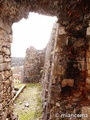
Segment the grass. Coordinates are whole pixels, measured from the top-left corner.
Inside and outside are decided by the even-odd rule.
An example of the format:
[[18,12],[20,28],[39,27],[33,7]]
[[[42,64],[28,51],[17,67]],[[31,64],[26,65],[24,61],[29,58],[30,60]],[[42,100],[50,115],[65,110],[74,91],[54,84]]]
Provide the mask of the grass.
[[[20,95],[18,99],[17,97],[17,101],[16,99],[15,104],[14,110],[16,114],[18,114],[20,120],[41,120],[40,118],[42,113],[42,109],[41,94],[41,90],[42,88],[40,83],[36,83],[38,84],[27,84],[25,89],[24,90]],[[25,107],[26,102],[27,103],[29,104],[29,107]]]
[[14,86],[20,89],[21,87],[25,85],[26,84],[18,83],[14,83]]

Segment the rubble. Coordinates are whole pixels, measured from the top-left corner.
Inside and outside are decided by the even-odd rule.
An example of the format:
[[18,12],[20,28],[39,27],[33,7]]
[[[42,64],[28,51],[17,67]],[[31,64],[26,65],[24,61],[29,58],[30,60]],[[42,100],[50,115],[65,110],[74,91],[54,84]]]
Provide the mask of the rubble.
[[27,103],[26,102],[25,107],[29,107],[29,103]]

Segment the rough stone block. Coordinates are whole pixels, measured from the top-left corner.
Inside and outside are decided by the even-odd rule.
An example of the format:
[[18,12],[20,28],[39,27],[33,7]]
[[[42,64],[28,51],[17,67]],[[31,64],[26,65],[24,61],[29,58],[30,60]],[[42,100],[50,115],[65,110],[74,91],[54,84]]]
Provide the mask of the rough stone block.
[[89,69],[89,64],[87,62],[87,68],[89,71],[90,67]]
[[62,75],[64,73],[64,69],[60,64],[59,66],[56,62],[56,65],[55,65],[53,74],[56,76],[57,75]]
[[6,79],[10,77],[12,75],[11,72],[12,71],[5,71],[4,74]]
[[13,39],[12,34],[9,34],[9,42],[12,43],[13,41]]
[[68,80],[69,79],[64,79],[61,84],[62,88],[63,87],[67,86]]
[[2,29],[0,29],[0,40],[4,40],[6,43],[6,41],[10,41],[9,34],[5,31]]
[[59,30],[59,35],[61,35],[66,34],[65,29],[64,27],[60,27]]
[[82,120],[89,120],[90,118],[90,106],[86,106],[82,107],[82,116],[83,114]]
[[0,18],[0,28],[2,28],[9,33],[11,33],[11,27],[6,19],[6,21],[2,21],[4,20]]
[[6,70],[10,70],[11,68],[11,63],[3,63],[1,64],[0,65],[0,71]]
[[[1,40],[1,42],[0,42],[2,46],[3,48],[3,46],[9,48],[11,47],[11,43],[7,41],[8,42]],[[2,50],[3,50],[3,49],[2,48]]]
[[74,79],[69,79],[68,82],[68,86],[72,87],[74,84]]
[[[2,45],[0,45],[0,53],[2,50]],[[1,41],[0,44],[2,44]]]
[[89,63],[90,61],[90,56],[88,59]]
[[0,71],[2,71],[6,69],[6,65],[8,65],[6,63],[2,63],[1,65],[0,63]]
[[88,35],[90,35],[90,27],[88,27],[86,33]]
[[90,70],[88,70],[88,75],[90,75]]
[[3,51],[6,55],[10,55],[11,53],[10,48],[4,47],[2,49],[2,53]]
[[2,106],[3,107],[1,102],[0,105],[0,110],[2,110]]
[[3,55],[0,55],[0,63],[4,62],[3,61]]
[[2,80],[6,79],[5,78],[4,71],[0,73],[1,79]]
[[85,69],[85,63],[83,62],[81,62],[81,67],[83,72]]
[[87,77],[86,82],[86,83],[90,85],[90,77]]
[[[3,95],[3,91],[1,91],[0,94],[0,99],[1,99]],[[1,84],[2,89],[3,87],[3,85]]]
[[56,106],[59,107],[60,107],[60,103],[56,103]]
[[2,80],[0,83],[0,96],[2,93],[3,87]]
[[86,55],[87,53],[87,58],[90,58],[90,52],[88,50],[87,52]]
[[89,94],[90,92],[90,84],[86,84],[86,89]]
[[11,56],[10,58],[7,54],[6,56],[5,54],[4,59],[3,61],[6,62],[10,62],[11,60]]
[[61,83],[62,87],[68,86],[72,87],[74,84],[74,79],[63,79],[62,84]]
[[6,68],[8,70],[12,69],[11,68],[11,62],[8,62]]

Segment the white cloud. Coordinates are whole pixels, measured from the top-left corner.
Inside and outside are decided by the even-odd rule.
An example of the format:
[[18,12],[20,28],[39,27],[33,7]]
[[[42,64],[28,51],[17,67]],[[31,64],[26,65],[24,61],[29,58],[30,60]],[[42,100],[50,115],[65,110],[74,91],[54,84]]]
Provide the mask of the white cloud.
[[29,16],[30,17],[26,20],[27,19],[22,19],[20,22],[16,23],[14,23],[12,27],[13,31],[13,36],[12,51],[12,56],[17,57],[23,57],[25,56],[25,52],[26,50],[29,46],[33,46],[37,49],[41,49],[45,48],[45,47],[49,40],[52,29],[53,23],[55,23],[56,19],[56,17],[45,16],[34,13],[30,13]]

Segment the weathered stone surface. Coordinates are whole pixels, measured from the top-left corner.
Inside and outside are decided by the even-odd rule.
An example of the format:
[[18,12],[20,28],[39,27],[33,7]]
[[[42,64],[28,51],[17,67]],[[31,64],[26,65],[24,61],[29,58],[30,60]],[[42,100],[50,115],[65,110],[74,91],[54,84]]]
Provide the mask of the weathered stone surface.
[[[68,37],[66,32],[64,32],[64,28],[63,27],[60,34],[60,29],[58,33],[58,29],[62,28],[60,27],[54,27],[54,30],[57,31],[52,33],[55,33],[51,36],[53,36],[48,44],[46,51],[45,61],[44,72],[42,77],[43,89],[43,119],[46,120],[46,119],[51,120],[61,120],[61,114],[70,114],[68,113],[75,114],[81,114],[81,106],[88,105],[90,105],[90,101],[89,103],[90,97],[90,92],[89,77],[89,73],[90,67],[87,69],[86,65],[90,66],[89,65],[89,54],[88,49],[84,48],[85,47],[85,43],[84,38],[81,38],[77,40],[73,37]],[[86,74],[88,77],[85,82],[85,78]],[[89,37],[87,45],[88,44],[89,44],[90,39]],[[63,118],[67,120],[68,120],[68,117]],[[72,117],[70,118],[73,120],[75,119]],[[78,118],[74,118],[76,119],[74,120],[78,120]],[[87,64],[85,60],[85,59],[87,60]],[[85,54],[86,54],[86,58],[85,58]],[[68,43],[71,42],[72,40],[72,43]],[[51,47],[52,45],[53,47],[53,48]],[[80,116],[79,119],[81,119]],[[87,93],[88,91],[88,95]],[[58,113],[59,111],[59,115]]]
[[[6,21],[0,18],[0,120],[7,120],[5,119],[9,116],[8,115],[13,113],[13,102],[11,103],[13,95],[12,94],[13,87],[12,84],[12,79],[11,64],[11,49],[10,51],[11,43],[10,36],[9,36],[11,31],[11,27],[8,22],[8,20],[6,20]],[[10,119],[14,120],[13,118]]]
[[83,106],[82,109],[82,116],[83,114],[82,120],[89,120],[90,116],[90,107],[88,106]]
[[29,47],[31,48],[27,48],[26,53],[25,61],[24,68],[24,75],[23,82],[27,82],[25,83],[32,82],[32,83],[35,82],[39,82],[40,80],[41,74],[40,76],[41,72],[39,71],[42,71],[44,64],[45,54],[45,50],[37,50],[33,47]]
[[[81,111],[81,106],[88,105],[90,105],[89,94],[89,88],[90,88],[89,84],[89,80],[86,81],[86,76],[89,77],[90,75],[90,65],[89,67],[90,61],[90,53],[86,53],[86,52],[90,52],[90,38],[86,40],[86,30],[88,23],[89,19],[90,7],[89,0],[86,1],[82,0],[75,1],[73,0],[67,1],[61,0],[54,1],[46,0],[40,1],[42,0],[19,0],[21,1],[15,0],[1,0],[0,3],[0,58],[0,93],[1,97],[0,108],[0,120],[6,120],[7,117],[12,120],[14,120],[18,118],[13,115],[13,104],[12,99],[13,95],[12,91],[13,89],[11,69],[10,57],[11,55],[10,48],[12,40],[12,36],[11,25],[14,21],[17,21],[24,17],[26,18],[30,11],[33,11],[45,14],[58,16],[58,22],[60,26],[54,25],[52,35],[51,39],[53,39],[49,43],[47,47],[46,53],[45,66],[43,72],[42,80],[43,86],[43,113],[44,111],[43,118],[45,120],[61,120],[60,115],[64,113],[80,113]],[[64,86],[66,87],[62,87],[61,84],[64,79],[72,79],[72,80],[74,84],[70,85],[69,82]],[[34,68],[35,70],[36,71],[31,71],[33,70],[33,66],[31,66],[30,73],[29,72],[30,75],[38,73],[38,69]],[[33,59],[29,65],[33,62],[37,65],[38,65],[39,60],[35,58],[34,62]],[[76,93],[81,92],[81,98],[76,96],[72,93]],[[29,69],[28,67],[26,72],[25,73],[27,77],[28,75]],[[89,32],[87,32],[87,35],[89,35]],[[88,112],[87,110],[86,113]]]
[[4,62],[3,61],[3,57],[4,56],[0,55],[0,63]]
[[68,85],[68,86],[73,87],[74,85],[74,79],[63,79],[61,86],[64,87]]
[[85,34],[90,35],[90,27],[87,28],[87,33]]
[[60,27],[59,31],[59,35],[61,35],[66,34],[65,29],[64,27]]
[[[54,52],[54,48],[56,33],[57,25],[56,23],[53,27],[50,40],[48,44],[47,43],[46,51],[45,60],[44,69],[42,77],[43,91],[42,90],[43,95],[42,93],[43,107],[44,108],[43,111],[44,109],[43,114],[43,119],[47,119],[47,108],[48,110],[48,114],[51,112],[49,111],[53,109],[48,109],[48,100],[49,102],[49,103],[54,104],[54,100],[50,99],[51,97],[51,92],[50,94],[51,88],[52,87],[51,84],[52,84],[51,77],[52,64],[54,61],[53,62],[53,57],[55,50]],[[54,79],[53,77],[53,81],[56,82]]]
[[86,80],[86,83],[90,85],[90,78],[89,76]]
[[[11,62],[11,58],[7,55],[5,55],[3,59],[5,59],[2,61],[7,62]],[[10,55],[10,54],[9,53],[9,55]]]
[[6,55],[10,55],[10,53],[11,55],[10,48],[3,47],[2,49],[2,53],[3,51]]

